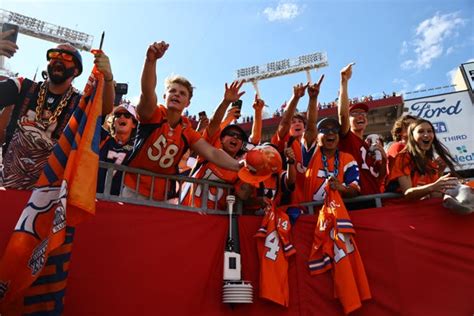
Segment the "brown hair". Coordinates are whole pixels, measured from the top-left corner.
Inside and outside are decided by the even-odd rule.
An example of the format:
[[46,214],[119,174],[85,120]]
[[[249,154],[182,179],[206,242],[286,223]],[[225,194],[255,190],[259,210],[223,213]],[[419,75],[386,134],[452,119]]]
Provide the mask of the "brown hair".
[[[438,171],[430,168],[428,163],[430,160],[434,160],[434,153],[436,152],[440,158],[444,161],[450,170],[452,175],[457,176],[454,165],[457,164],[452,156],[446,146],[441,143],[436,137],[435,130],[431,122],[425,119],[420,118],[416,118],[415,121],[410,124],[408,128],[408,139],[406,147],[401,151],[409,153],[412,159],[413,168],[414,168],[421,174],[431,173],[432,175]],[[423,123],[428,123],[433,130],[434,139],[433,140],[432,145],[427,152],[423,152],[419,147],[415,139],[413,134],[416,127]]]
[[391,131],[392,137],[394,141],[401,141],[402,133],[403,129],[408,129],[408,127],[410,123],[410,121],[413,121],[417,119],[417,117],[408,114],[403,116],[402,116],[397,119],[394,124]]
[[164,84],[166,89],[168,89],[170,85],[174,83],[179,84],[183,86],[188,90],[189,94],[189,99],[191,99],[193,95],[193,91],[194,87],[192,85],[189,80],[182,76],[178,75],[170,75],[170,76],[166,78]]
[[292,117],[292,119],[298,119],[302,120],[305,127],[306,127],[307,121],[307,119],[305,114],[300,112],[296,112]]

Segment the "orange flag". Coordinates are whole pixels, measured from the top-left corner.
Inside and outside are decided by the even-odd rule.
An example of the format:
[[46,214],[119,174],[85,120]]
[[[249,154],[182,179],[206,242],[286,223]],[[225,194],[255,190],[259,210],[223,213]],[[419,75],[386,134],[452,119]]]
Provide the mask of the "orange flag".
[[[43,278],[42,269],[51,263],[57,264],[56,259],[49,256],[62,246],[72,243],[72,234],[67,230],[73,230],[72,227],[95,213],[95,193],[98,169],[103,87],[104,85],[103,75],[94,67],[84,90],[84,94],[52,152],[31,196],[16,225],[0,262],[0,313],[7,313],[9,309],[8,304],[19,299],[41,274],[41,287],[50,280],[54,285],[50,286],[51,291],[64,294],[67,276],[67,271],[60,277],[48,275]],[[71,245],[61,252],[62,264],[68,267]],[[37,297],[41,296],[38,292],[48,291],[48,287],[35,289]],[[63,297],[55,300],[62,306]],[[37,311],[34,306],[29,308],[30,312]]]

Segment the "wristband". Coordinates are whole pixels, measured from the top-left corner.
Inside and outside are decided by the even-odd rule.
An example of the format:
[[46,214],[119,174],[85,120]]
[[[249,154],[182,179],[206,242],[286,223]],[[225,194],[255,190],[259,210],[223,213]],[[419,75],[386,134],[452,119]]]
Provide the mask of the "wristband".
[[113,75],[112,78],[109,80],[105,79],[105,78],[104,76],[104,81],[106,82],[110,82],[113,81],[114,77],[113,79]]
[[291,158],[287,160],[287,163],[291,165],[295,164],[295,159]]

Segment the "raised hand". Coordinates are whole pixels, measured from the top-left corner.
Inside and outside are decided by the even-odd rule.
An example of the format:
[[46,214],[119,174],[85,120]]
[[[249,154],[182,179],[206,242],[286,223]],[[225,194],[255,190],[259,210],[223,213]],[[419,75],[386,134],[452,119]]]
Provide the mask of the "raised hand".
[[341,80],[342,82],[346,82],[349,81],[352,75],[352,66],[356,63],[351,63],[349,64],[341,70]]
[[301,83],[294,86],[293,87],[293,93],[294,97],[299,98],[303,97],[305,93],[306,87],[307,89],[308,84],[304,85]]
[[11,41],[3,39],[5,38],[12,34],[16,32],[16,30],[12,29],[5,32],[0,32],[0,54],[1,56],[5,56],[9,58],[13,56],[18,48],[16,44]]
[[239,92],[239,91],[242,86],[244,82],[245,81],[233,81],[229,87],[227,83],[225,83],[225,87],[224,100],[230,103],[239,100],[242,95],[245,94],[245,91]]
[[146,57],[147,61],[151,61],[153,62],[163,57],[169,46],[169,44],[163,41],[159,42],[155,42],[147,48]]
[[265,104],[264,100],[260,99],[259,99],[257,94],[255,94],[254,103],[253,102],[253,107],[255,110],[256,111],[262,111]]
[[93,51],[94,57],[94,63],[99,71],[104,75],[104,80],[108,82],[112,80],[113,80],[113,76],[112,72],[109,58],[106,54],[101,51],[96,50],[98,51]]
[[226,116],[224,120],[225,121],[232,119],[239,119],[241,115],[241,111],[239,108],[235,107],[230,107],[227,111]]
[[324,73],[320,78],[317,83],[308,85],[308,94],[310,98],[317,98],[319,94],[320,90],[320,87],[324,78]]

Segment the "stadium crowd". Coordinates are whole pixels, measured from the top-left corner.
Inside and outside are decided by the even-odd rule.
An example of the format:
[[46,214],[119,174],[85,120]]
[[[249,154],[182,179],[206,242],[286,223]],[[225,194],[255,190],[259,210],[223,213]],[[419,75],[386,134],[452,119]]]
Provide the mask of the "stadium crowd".
[[[232,185],[234,193],[244,201],[244,210],[251,215],[270,202],[287,205],[293,219],[306,211],[299,203],[324,200],[327,186],[337,191],[344,197],[382,193],[387,191],[402,193],[406,199],[422,199],[437,196],[458,185],[461,180],[455,170],[455,162],[449,152],[436,136],[433,126],[430,121],[410,116],[401,117],[395,124],[393,131],[394,141],[386,152],[380,135],[366,135],[369,109],[366,103],[372,100],[371,96],[349,99],[348,89],[352,74],[352,63],[341,69],[339,95],[335,102],[318,104],[319,91],[323,86],[324,75],[315,84],[299,83],[292,87],[290,101],[274,115],[282,118],[270,143],[261,143],[262,115],[265,102],[256,95],[253,103],[254,115],[242,119],[253,124],[250,137],[236,122],[240,117],[241,97],[245,92],[241,90],[243,82],[235,81],[224,85],[223,99],[209,119],[205,111],[198,114],[196,130],[187,110],[193,95],[193,85],[183,76],[171,76],[165,79],[163,103],[159,103],[157,93],[157,66],[170,45],[162,41],[152,43],[143,54],[145,58],[141,80],[141,97],[136,107],[128,101],[114,107],[114,84],[112,70],[108,57],[102,52],[96,52],[94,62],[104,76],[105,88],[103,99],[104,123],[100,146],[100,160],[149,171],[163,175],[181,175],[199,179],[206,179]],[[47,51],[48,77],[44,82],[34,82],[28,79],[13,78],[0,82],[0,130],[5,131],[5,136],[0,140],[3,146],[3,168],[2,185],[9,189],[32,189],[47,159],[79,101],[81,93],[72,86],[74,78],[80,76],[82,71],[82,58],[78,50],[69,44],[62,44]],[[207,194],[208,208],[225,209],[227,192],[216,187],[205,192],[199,183],[167,181],[163,178],[118,171],[113,174],[111,194],[136,199],[150,199],[200,207],[203,195]],[[0,54],[9,58],[13,56],[18,47],[5,39],[9,32],[0,34]],[[337,106],[338,118],[318,118],[319,110]],[[100,169],[97,187],[98,194],[104,192],[105,170]],[[297,112],[297,105],[308,93],[306,112]],[[367,203],[358,207],[371,207]]]

